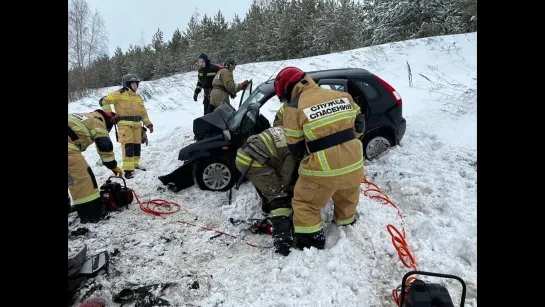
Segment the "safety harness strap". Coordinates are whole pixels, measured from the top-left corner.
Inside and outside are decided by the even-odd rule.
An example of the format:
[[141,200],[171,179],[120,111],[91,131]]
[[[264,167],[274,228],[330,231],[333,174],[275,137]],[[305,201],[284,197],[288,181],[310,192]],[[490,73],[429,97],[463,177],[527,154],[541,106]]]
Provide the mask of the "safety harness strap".
[[307,141],[307,147],[310,153],[312,153],[320,151],[349,141],[355,138],[354,133],[352,127],[321,138],[316,140],[311,141]]

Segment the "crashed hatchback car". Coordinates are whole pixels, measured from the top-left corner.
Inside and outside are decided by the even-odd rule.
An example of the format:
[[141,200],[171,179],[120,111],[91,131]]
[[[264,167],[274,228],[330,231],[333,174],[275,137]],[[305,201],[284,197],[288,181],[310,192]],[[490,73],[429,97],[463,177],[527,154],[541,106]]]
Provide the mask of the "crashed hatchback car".
[[[250,135],[259,133],[272,126],[260,112],[260,108],[275,95],[273,78],[254,88],[252,80],[242,94],[238,110],[227,104],[220,105],[215,111],[194,120],[193,127],[195,142],[181,149],[177,158],[184,163],[171,173],[159,177],[160,181],[175,192],[197,183],[201,190],[224,191],[231,189],[241,176],[235,166],[235,160],[237,149],[243,146]],[[402,115],[402,99],[398,92],[384,80],[364,69],[356,68],[345,68],[307,72],[320,87],[350,93],[366,118],[366,130],[360,139],[363,143],[364,155],[367,159],[372,160],[389,148],[400,144],[406,129],[406,121]]]

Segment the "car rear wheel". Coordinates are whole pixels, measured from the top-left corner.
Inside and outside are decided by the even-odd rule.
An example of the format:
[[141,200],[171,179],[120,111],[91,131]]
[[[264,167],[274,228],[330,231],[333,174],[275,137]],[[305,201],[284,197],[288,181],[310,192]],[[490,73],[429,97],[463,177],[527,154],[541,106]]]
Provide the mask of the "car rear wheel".
[[362,141],[365,159],[372,160],[376,158],[395,145],[392,137],[387,131],[383,130],[381,131],[373,132],[365,136]]
[[226,191],[233,187],[237,179],[237,172],[235,168],[222,160],[212,159],[198,162],[195,169],[195,175],[198,186],[203,190],[218,191]]

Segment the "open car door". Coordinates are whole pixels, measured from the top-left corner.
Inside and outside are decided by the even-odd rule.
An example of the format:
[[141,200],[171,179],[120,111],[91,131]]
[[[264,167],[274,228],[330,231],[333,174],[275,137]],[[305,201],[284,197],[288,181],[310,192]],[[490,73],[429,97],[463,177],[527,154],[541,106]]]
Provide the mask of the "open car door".
[[247,87],[244,89],[239,102],[239,106],[237,107],[240,107],[241,103],[252,93],[253,81],[254,80],[250,79]]
[[241,120],[241,123],[237,132],[246,138],[251,135],[259,133],[266,129],[270,127],[270,123],[264,116],[260,114],[259,109],[260,111],[260,104],[254,103],[249,105],[246,111]]

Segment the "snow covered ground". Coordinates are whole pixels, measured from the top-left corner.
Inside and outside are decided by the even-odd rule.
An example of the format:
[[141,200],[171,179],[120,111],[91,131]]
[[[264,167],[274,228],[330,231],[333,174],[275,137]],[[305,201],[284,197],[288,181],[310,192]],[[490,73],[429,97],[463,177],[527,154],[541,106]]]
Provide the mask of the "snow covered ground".
[[[270,236],[245,233],[245,225],[233,226],[228,219],[248,219],[261,217],[258,197],[248,182],[233,192],[232,204],[228,203],[228,192],[200,191],[196,185],[181,192],[159,191],[158,176],[171,172],[178,164],[177,157],[179,149],[192,142],[192,120],[202,114],[202,97],[195,103],[192,98],[196,80],[196,71],[140,84],[156,132],[149,135],[149,146],[143,146],[141,163],[148,171],[139,171],[128,183],[142,201],[160,198],[181,204],[182,210],[163,219],[143,213],[135,203],[126,211],[114,214],[112,218],[96,225],[82,224],[91,231],[84,236],[70,240],[69,245],[86,242],[90,255],[105,250],[118,255],[111,257],[109,275],[100,275],[86,283],[79,293],[80,298],[94,285],[101,284],[101,289],[89,294],[87,298],[102,297],[113,307],[112,297],[123,288],[162,282],[176,282],[176,286],[167,289],[162,297],[177,306],[396,306],[390,294],[408,270],[400,261],[386,227],[391,224],[401,230],[401,222],[394,208],[364,196],[365,185],[363,185],[358,211],[361,219],[353,226],[339,228],[329,223],[333,216],[331,204],[323,211],[327,243],[325,250],[293,251],[287,258],[274,253]],[[240,65],[234,72],[235,82],[253,78],[255,86],[272,76],[283,66],[294,65],[306,71],[344,67],[362,67],[380,76],[396,88],[403,98],[403,114],[407,121],[407,131],[401,144],[374,162],[365,161],[367,178],[378,185],[403,212],[406,238],[419,270],[459,275],[467,284],[466,306],[477,307],[477,279],[476,157],[476,33],[406,41],[301,59]],[[95,95],[69,104],[69,112],[82,112],[97,109],[100,96],[118,87],[99,89]],[[93,144],[84,154],[101,185],[113,173],[101,165]],[[457,281],[424,277],[427,281],[443,283],[449,290],[455,304],[460,300],[461,287]],[[244,236],[243,240],[222,236],[211,239],[216,233],[177,222],[184,221],[219,229],[233,235]],[[279,104],[277,99],[262,107],[262,113],[272,121]],[[120,144],[114,143],[116,158],[121,161]],[[244,240],[257,244],[258,248],[245,245]],[[196,281],[199,289],[189,287]],[[408,70],[409,64],[412,77],[410,81]],[[232,104],[238,106],[238,97]]]

